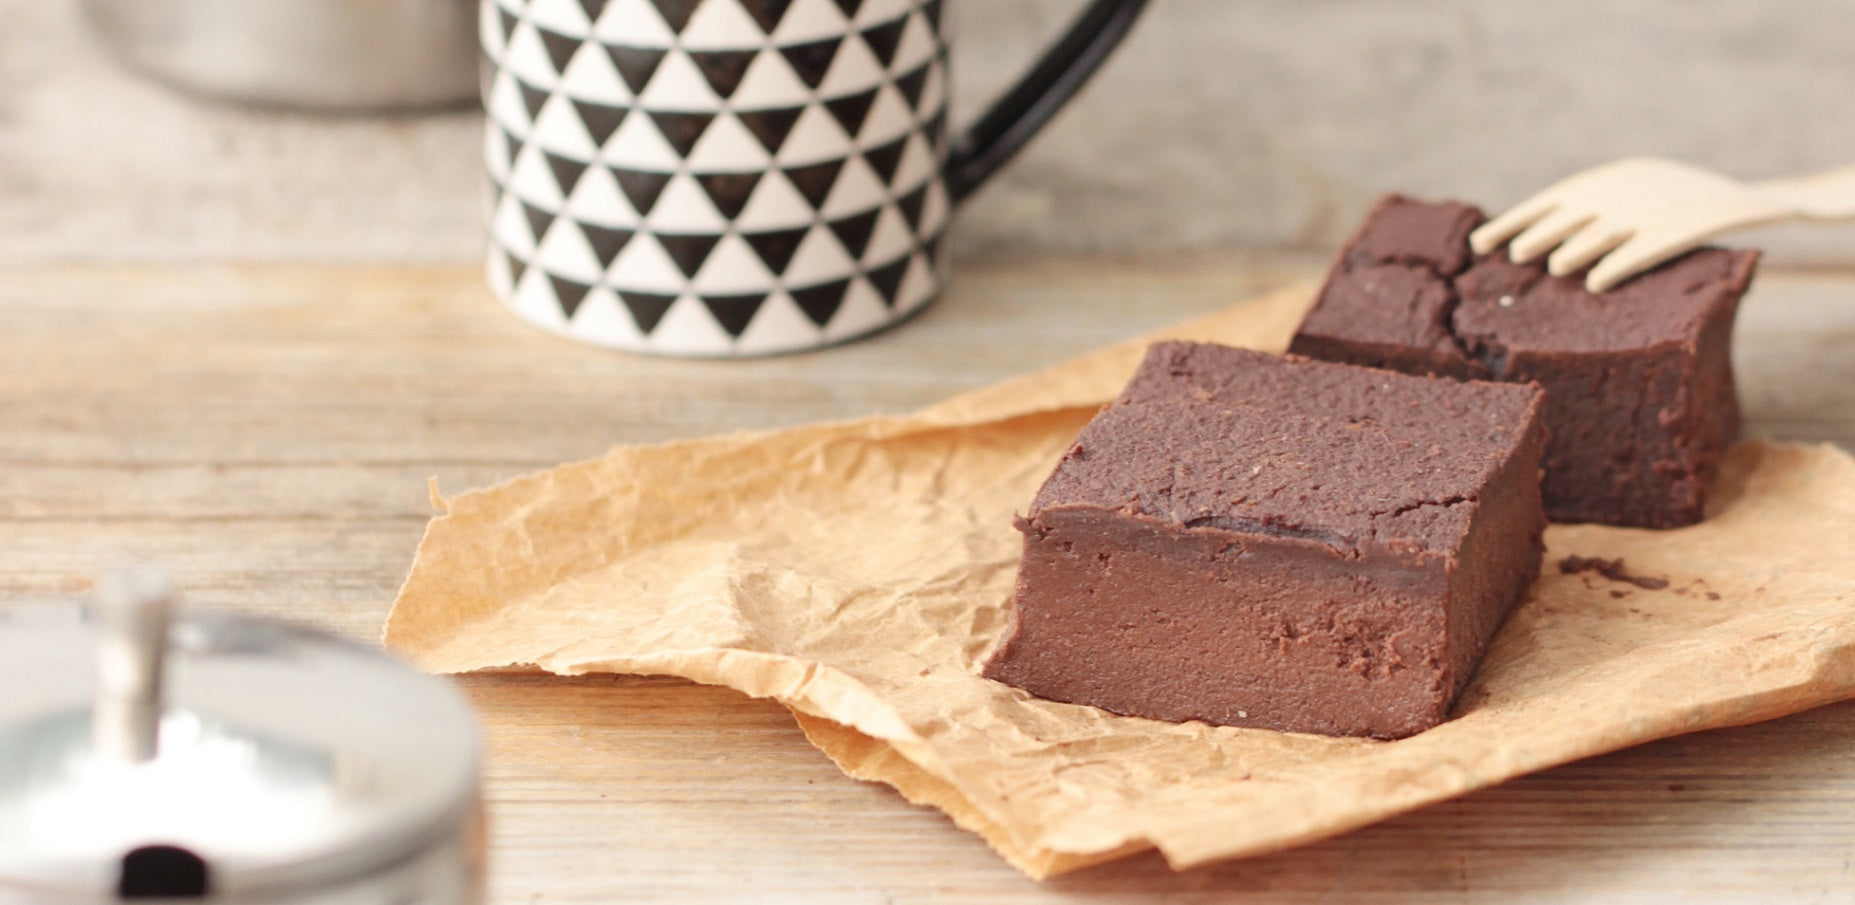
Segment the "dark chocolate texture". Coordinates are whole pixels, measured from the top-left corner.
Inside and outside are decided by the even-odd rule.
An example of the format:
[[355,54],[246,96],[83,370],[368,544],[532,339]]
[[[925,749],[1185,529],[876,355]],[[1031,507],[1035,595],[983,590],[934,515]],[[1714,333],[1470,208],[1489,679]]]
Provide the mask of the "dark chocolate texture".
[[1049,699],[1093,705],[1127,715],[1334,734],[1403,737],[1441,722],[1506,613],[1537,574],[1544,520],[1538,497],[1539,393],[1530,386],[1430,379],[1202,344],[1155,344],[1123,394],[1084,429],[1017,523],[1025,541],[1010,632],[984,674]]
[[1469,252],[1466,235],[1485,218],[1476,207],[1391,196],[1381,201],[1343,251],[1289,349],[1296,354],[1423,375],[1538,383],[1547,391],[1544,497],[1552,519],[1664,528],[1699,521],[1719,460],[1740,429],[1728,346],[1732,323],[1757,261],[1757,252],[1699,249],[1599,295],[1583,290],[1582,276],[1550,277],[1541,262],[1516,266],[1502,252],[1476,259]]

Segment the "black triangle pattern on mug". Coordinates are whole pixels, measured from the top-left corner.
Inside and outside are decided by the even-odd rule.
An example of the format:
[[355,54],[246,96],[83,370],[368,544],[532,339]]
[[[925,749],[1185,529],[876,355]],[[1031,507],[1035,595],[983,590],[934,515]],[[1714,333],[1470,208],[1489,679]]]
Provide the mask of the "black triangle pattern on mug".
[[[493,0],[485,24],[521,46],[515,69],[499,58],[487,147],[501,200],[492,210],[496,286],[518,300],[517,310],[546,318],[555,308],[584,339],[624,325],[604,320],[615,315],[636,325],[608,338],[617,346],[722,354],[807,347],[872,331],[932,297],[942,276],[947,201],[932,162],[946,154],[945,43],[937,36],[942,0],[574,0]],[[835,34],[839,14],[843,22],[866,20]],[[782,26],[795,30],[791,39],[773,37]]]
[[893,308],[901,282],[905,275],[911,256],[903,256],[895,261],[870,271],[867,275],[871,285],[877,289],[885,305]]
[[763,175],[762,170],[743,173],[723,173],[697,174],[695,178],[720,213],[731,221],[738,217]]
[[739,86],[749,66],[758,54],[757,50],[737,51],[690,51],[688,55],[704,78],[719,97],[731,97]]
[[542,153],[549,168],[563,197],[572,193],[580,178],[588,167],[587,163],[562,156],[544,150]]
[[881,209],[877,207],[853,216],[829,222],[827,226],[853,258],[860,258],[867,248]]
[[730,336],[739,339],[769,293],[748,293],[725,295],[701,295],[702,302],[716,321]]
[[524,108],[528,115],[529,121],[532,122],[542,107],[550,96],[550,92],[530,85],[516,77],[514,80],[519,89],[522,99]]
[[572,102],[582,122],[596,145],[603,146],[622,124],[631,111],[630,107],[612,106],[574,98]]
[[781,47],[780,53],[791,67],[794,73],[809,87],[815,89],[819,87],[829,70],[842,43],[843,38],[837,37],[808,43]]
[[553,223],[556,215],[540,208],[524,200],[521,204],[525,218],[529,226],[535,242],[539,243],[546,234]]
[[648,216],[667,184],[674,174],[608,167],[629,202],[640,216]]
[[889,22],[872,27],[861,32],[861,37],[885,68],[892,65],[904,30],[909,21],[909,17],[904,15]]
[[618,255],[635,234],[633,230],[606,227],[588,223],[578,224],[602,268],[609,268]]
[[947,143],[950,139],[945,129],[947,114],[944,107],[924,124],[922,134],[934,143],[934,149],[937,155],[944,155],[947,151]]
[[773,34],[792,5],[792,0],[739,0],[740,4],[759,25],[764,32],[769,35]]
[[793,300],[810,321],[821,328],[825,327],[841,306],[846,292],[851,282],[848,277],[826,283],[790,291]]
[[895,79],[894,83],[910,107],[918,109],[928,76],[930,68],[935,65],[935,61],[930,61]]
[[548,278],[564,316],[570,320],[592,287],[588,284],[572,280],[549,273]]
[[607,0],[578,0],[581,7],[589,23],[597,23],[607,4]]
[[560,34],[537,25],[535,29],[542,41],[544,48],[556,74],[564,72],[569,62],[582,43],[580,39]]
[[656,238],[666,253],[686,277],[693,279],[722,236],[709,234],[657,234]]
[[806,108],[803,105],[765,110],[738,112],[734,115],[761,143],[767,152],[775,155],[779,153],[798,118]]
[[497,4],[498,19],[501,30],[502,44],[506,47],[519,20],[516,16]]
[[856,136],[861,129],[879,89],[872,87],[866,91],[825,101],[825,107],[849,135]]
[[892,183],[909,135],[905,135],[894,141],[879,147],[864,151],[863,156],[885,183]]
[[811,165],[785,169],[781,171],[814,208],[822,207],[835,181],[845,162],[842,158]]
[[943,241],[945,236],[944,232],[935,236],[925,243],[923,250],[925,259],[930,271],[938,272],[942,262]]
[[645,111],[658,130],[679,155],[686,157],[715,118],[715,114],[706,112],[679,112]]
[[505,146],[507,160],[513,162],[521,149],[523,143],[513,132],[502,126],[497,125],[493,127],[499,131]]
[[896,204],[909,226],[911,231],[919,230],[927,192],[927,186],[923,185],[897,200]]
[[603,45],[613,65],[626,85],[634,94],[642,92],[661,64],[668,51],[661,49],[645,48],[626,46]]
[[647,336],[653,332],[676,299],[674,295],[618,290],[617,294],[641,333]]
[[772,273],[783,273],[792,259],[801,241],[810,230],[809,225],[783,230],[743,234],[743,238]]
[[683,32],[695,10],[704,0],[651,0],[652,4],[673,32]]

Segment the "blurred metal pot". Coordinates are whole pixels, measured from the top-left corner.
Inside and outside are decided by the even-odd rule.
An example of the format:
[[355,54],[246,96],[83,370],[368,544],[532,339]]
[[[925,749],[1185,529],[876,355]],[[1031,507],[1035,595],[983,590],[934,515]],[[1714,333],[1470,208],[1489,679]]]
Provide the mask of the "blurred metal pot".
[[182,87],[217,96],[254,103],[331,110],[397,110],[463,103],[476,97],[478,57],[476,0],[84,0],[98,33],[131,65]]

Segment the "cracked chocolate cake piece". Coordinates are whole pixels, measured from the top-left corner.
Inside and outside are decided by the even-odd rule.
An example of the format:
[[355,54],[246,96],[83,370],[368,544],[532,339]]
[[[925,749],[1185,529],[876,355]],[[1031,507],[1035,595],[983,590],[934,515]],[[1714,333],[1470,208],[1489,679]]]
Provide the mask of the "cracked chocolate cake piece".
[[1545,522],[1539,498],[1540,394],[1533,386],[1435,379],[1203,344],[1156,343],[1121,396],[1086,426],[1017,522],[1024,544],[1009,632],[983,673],[1041,697],[1150,718],[1342,735],[1404,737],[1442,722],[1501,621],[1538,573]]
[[1546,274],[1543,262],[1517,266],[1502,252],[1476,259],[1466,238],[1486,217],[1475,207],[1451,202],[1431,203],[1394,195],[1381,200],[1340,255],[1289,349],[1296,354],[1425,375],[1537,383],[1546,390],[1545,508],[1552,520],[1646,527],[1675,527],[1700,521],[1720,459],[1740,429],[1730,356],[1730,333],[1739,302],[1755,270],[1758,252],[1699,249],[1599,295],[1584,291],[1581,275],[1559,279]]

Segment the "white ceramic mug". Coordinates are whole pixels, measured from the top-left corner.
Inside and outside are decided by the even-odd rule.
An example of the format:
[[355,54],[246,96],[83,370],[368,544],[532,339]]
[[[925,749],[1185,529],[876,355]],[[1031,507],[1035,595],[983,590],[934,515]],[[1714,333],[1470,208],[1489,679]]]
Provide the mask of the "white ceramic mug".
[[801,351],[868,335],[909,317],[937,295],[946,275],[945,235],[952,207],[1001,165],[1069,98],[1127,31],[1145,0],[1095,0],[1034,68],[963,136],[951,137],[947,125],[948,51],[939,0],[482,0],[481,32],[485,53],[486,158],[492,183],[489,277],[494,290],[518,315],[547,329],[595,344],[655,354],[726,357]]

